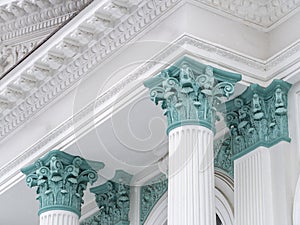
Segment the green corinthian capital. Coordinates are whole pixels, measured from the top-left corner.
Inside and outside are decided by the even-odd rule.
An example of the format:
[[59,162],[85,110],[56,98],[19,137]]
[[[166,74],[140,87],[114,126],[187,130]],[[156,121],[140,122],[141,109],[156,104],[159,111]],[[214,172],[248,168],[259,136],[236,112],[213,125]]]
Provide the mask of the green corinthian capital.
[[144,85],[150,89],[150,96],[152,101],[156,104],[161,103],[161,106],[164,111],[168,121],[168,128],[167,132],[174,128],[185,125],[199,125],[204,126],[214,131],[215,120],[218,119],[216,112],[217,106],[222,102],[222,98],[231,96],[234,92],[234,87],[235,83],[241,80],[241,75],[225,71],[209,66],[201,64],[189,58],[184,57],[172,66],[164,70],[156,76],[145,81]]
[[37,187],[37,199],[40,203],[40,207],[39,214],[40,214],[46,211],[55,210],[64,210],[74,212],[80,217],[81,207],[83,203],[83,193],[86,189],[88,183],[94,183],[98,178],[96,170],[103,168],[104,163],[88,161],[78,156],[73,156],[64,152],[56,150],[52,150],[43,157],[39,159],[33,164],[26,167],[20,170],[26,175],[26,184],[30,187]]

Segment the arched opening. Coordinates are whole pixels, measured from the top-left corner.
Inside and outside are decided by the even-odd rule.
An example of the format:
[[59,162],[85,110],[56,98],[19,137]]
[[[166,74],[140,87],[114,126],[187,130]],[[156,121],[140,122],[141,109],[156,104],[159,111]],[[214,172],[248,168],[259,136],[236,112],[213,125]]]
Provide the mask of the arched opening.
[[[232,179],[223,173],[216,170],[215,175],[215,193],[216,213],[216,217],[217,225],[233,225],[233,185]],[[145,225],[167,225],[168,201],[166,192],[157,203],[152,210],[144,224]]]
[[217,214],[216,215],[216,225],[223,225],[222,222]]

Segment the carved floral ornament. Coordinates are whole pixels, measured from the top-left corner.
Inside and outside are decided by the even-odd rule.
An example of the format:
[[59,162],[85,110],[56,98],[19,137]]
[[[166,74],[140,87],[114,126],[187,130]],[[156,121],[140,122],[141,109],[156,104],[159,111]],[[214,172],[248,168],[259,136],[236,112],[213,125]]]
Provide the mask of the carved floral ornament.
[[214,142],[214,161],[215,167],[233,177],[233,161],[238,158],[244,155],[260,146],[270,147],[281,141],[290,141],[288,129],[288,92],[291,86],[292,85],[281,80],[275,80],[266,88],[264,88],[255,84],[250,85],[244,93],[232,100],[225,103],[225,107],[223,110],[225,121],[229,129],[229,133]]
[[290,13],[295,10],[300,6],[300,2],[297,0],[245,0],[247,1],[238,0],[232,1],[234,0],[213,1],[209,0],[199,0],[204,4],[221,11],[228,13],[232,16],[239,18],[246,22],[250,23],[250,25],[258,27],[262,29],[266,30],[272,26],[276,23],[281,19],[286,16]]
[[291,86],[292,85],[281,80],[274,80],[271,85],[266,88],[262,88],[259,85],[253,84],[242,94],[238,97],[226,103],[226,112],[224,112],[225,120],[230,130],[232,141],[232,153],[235,159],[236,158],[254,149],[259,146],[264,146],[269,147],[277,143],[282,140],[290,141],[288,130],[288,120],[287,107],[288,103],[287,98],[288,92]]
[[26,167],[21,170],[26,176],[26,184],[30,187],[37,187],[37,199],[40,203],[40,207],[39,214],[51,210],[64,210],[74,212],[80,217],[81,207],[83,203],[83,195],[88,183],[93,184],[98,178],[96,170],[92,168],[90,164],[97,168],[97,170],[104,167],[104,163],[88,161],[78,156],[74,156],[57,150],[53,150],[30,166]]
[[140,224],[143,225],[146,221],[151,211],[162,196],[167,192],[168,188],[168,181],[166,178],[162,178],[161,180],[153,182],[152,184],[146,185],[142,187],[141,186],[140,199]]
[[167,132],[176,127],[184,125],[196,124],[204,126],[214,131],[215,130],[214,126],[215,120],[219,118],[216,114],[217,108],[222,102],[222,97],[230,97],[234,92],[234,84],[241,80],[241,75],[227,72],[208,66],[203,65],[188,58],[184,57],[173,66],[163,71],[156,76],[144,82],[144,85],[150,89],[150,96],[152,101],[156,104],[161,103],[161,106],[164,111],[168,121],[169,126]]
[[96,200],[99,210],[98,212],[81,222],[81,225],[129,225],[129,220],[128,216],[130,207],[130,182],[132,177],[133,176],[121,170],[117,170],[115,175],[113,179],[109,180],[105,183],[96,187],[90,189],[91,192],[95,194]]

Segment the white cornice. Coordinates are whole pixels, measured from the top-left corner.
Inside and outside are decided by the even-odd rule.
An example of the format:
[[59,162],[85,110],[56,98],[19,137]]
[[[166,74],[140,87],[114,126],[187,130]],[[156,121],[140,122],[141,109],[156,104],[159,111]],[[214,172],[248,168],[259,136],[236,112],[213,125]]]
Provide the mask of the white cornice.
[[92,0],[79,0],[57,1],[39,0],[35,1],[26,0],[10,2],[9,4],[0,6],[0,78],[15,65],[19,63],[25,57],[35,48],[50,36],[58,27],[64,23],[90,3]]
[[0,5],[0,33],[1,45],[9,45],[12,41],[13,43],[15,38],[33,33],[37,33],[43,30],[52,28],[56,27],[64,22],[69,19],[72,15],[80,10],[87,4],[92,1],[90,0],[55,1],[41,0],[36,1],[26,0],[16,2],[12,2],[6,5]]
[[253,27],[262,31],[266,32],[270,31],[289,18],[300,10],[300,1],[296,0],[231,0],[194,0],[204,6],[202,6],[218,14],[229,17],[245,24]]
[[67,33],[60,36],[56,39],[44,49],[32,55],[33,60],[26,60],[1,81],[0,94],[0,138],[4,137],[23,123],[56,97],[69,88],[77,81],[83,77],[93,68],[101,63],[117,49],[123,46],[156,19],[165,13],[167,8],[172,8],[178,1],[154,1],[140,1],[139,8],[130,14],[137,6],[130,2],[114,1],[114,3],[108,2],[97,7],[96,3],[89,6],[93,8],[94,13],[92,15],[88,14],[75,25],[70,23],[71,29]]

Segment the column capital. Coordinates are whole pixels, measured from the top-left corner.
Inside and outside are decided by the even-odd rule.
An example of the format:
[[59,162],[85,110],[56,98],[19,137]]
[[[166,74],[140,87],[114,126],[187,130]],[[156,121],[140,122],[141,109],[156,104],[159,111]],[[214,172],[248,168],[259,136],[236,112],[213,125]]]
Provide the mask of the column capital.
[[[88,183],[93,184],[98,178],[96,170],[104,168],[104,164],[100,162],[96,162],[88,161],[79,156],[74,156],[58,150],[54,150],[49,152],[43,157],[39,159],[33,164],[21,169],[21,170],[26,176],[26,184],[30,187],[37,187],[37,198],[40,203],[39,215],[44,212],[52,210],[62,210],[74,212],[80,217],[81,207],[83,200],[83,192],[86,188]],[[93,165],[93,169],[91,165]]]
[[286,141],[290,141],[288,129],[288,92],[291,86],[292,85],[284,81],[275,79],[268,87],[264,88],[256,84],[251,84],[246,90],[246,91],[236,98],[225,103],[224,116],[226,124],[230,130],[233,159],[238,158],[252,150],[260,146],[269,147],[283,140]]
[[151,182],[151,183],[141,187],[140,196],[140,221],[141,225],[143,225],[146,221],[154,206],[167,191],[168,189],[168,180],[163,176],[162,175],[161,180],[156,179]]
[[108,224],[117,225],[129,225],[129,220],[128,215],[130,207],[130,182],[133,176],[121,170],[117,170],[113,179],[109,180],[105,183],[96,187],[91,188],[90,191],[95,194],[96,198],[96,202],[99,208],[99,212],[96,213],[81,223],[81,225],[103,224],[104,225]]
[[157,104],[161,101],[161,106],[167,116],[168,124],[167,133],[174,128],[185,125],[199,125],[204,126],[214,131],[215,120],[218,119],[216,115],[216,106],[221,103],[221,97],[228,97],[234,93],[234,84],[241,80],[241,75],[225,71],[209,66],[201,64],[187,57],[183,57],[172,66],[164,70],[156,76],[145,81],[144,84],[150,91],[151,100]]

